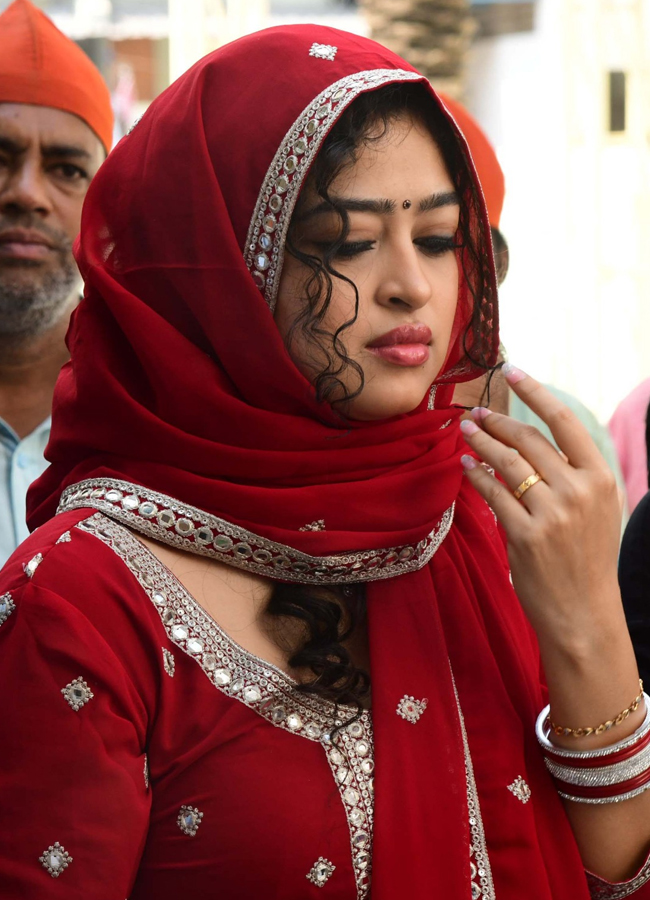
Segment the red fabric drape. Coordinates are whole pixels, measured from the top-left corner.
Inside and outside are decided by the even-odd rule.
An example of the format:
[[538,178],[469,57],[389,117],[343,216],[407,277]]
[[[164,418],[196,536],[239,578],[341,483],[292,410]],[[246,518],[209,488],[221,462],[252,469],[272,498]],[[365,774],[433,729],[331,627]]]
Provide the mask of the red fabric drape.
[[[463,446],[448,386],[438,388],[435,410],[427,410],[427,398],[414,413],[384,422],[343,425],[327,405],[320,404],[287,355],[266,302],[245,264],[246,236],[264,178],[287,132],[319,93],[341,78],[371,70],[414,71],[403,60],[371,41],[328,28],[295,25],[250,35],[203,59],[154,102],[134,131],[122,140],[95,178],[86,200],[78,256],[87,295],[74,316],[69,338],[72,357],[56,389],[49,469],[30,492],[32,527],[53,513],[63,487],[88,477],[115,476],[163,492],[273,540],[315,555],[415,544],[429,534],[455,502],[454,526],[431,561],[418,571],[368,585],[377,770],[373,898],[470,897],[469,834],[463,743],[449,661],[453,669],[469,739],[498,898],[576,900],[589,896],[572,836],[534,740],[534,719],[542,704],[536,648],[511,587],[505,555],[491,512],[463,481],[459,459]],[[455,336],[441,381],[463,360],[462,337],[476,301],[462,278]],[[395,714],[403,695],[429,700],[427,709],[415,726]],[[484,253],[490,253],[486,209],[473,208],[473,225]],[[482,343],[494,355],[498,339],[495,314],[483,315]],[[523,806],[506,787],[521,775],[532,788],[532,802]],[[337,48],[333,59],[309,54],[314,42]],[[324,518],[325,532],[299,532],[301,525]]]

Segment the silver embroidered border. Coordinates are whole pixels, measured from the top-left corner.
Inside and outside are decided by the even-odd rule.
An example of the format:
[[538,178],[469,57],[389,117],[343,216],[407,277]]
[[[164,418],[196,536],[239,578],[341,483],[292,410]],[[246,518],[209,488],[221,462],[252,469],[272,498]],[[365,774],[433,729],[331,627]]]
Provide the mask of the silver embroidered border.
[[[370,889],[373,812],[373,776],[374,768],[371,712],[364,710],[356,720],[344,726],[342,720],[352,718],[357,710],[298,692],[295,681],[280,669],[246,651],[228,636],[181,584],[139,540],[122,526],[97,512],[75,527],[96,537],[112,549],[132,573],[157,610],[169,640],[195,661],[218,690],[247,706],[276,727],[321,744],[326,754],[337,785],[349,825],[353,866],[357,887],[357,900],[365,900]],[[339,727],[335,741],[330,738],[333,727]]]
[[424,77],[417,73],[399,69],[378,69],[364,71],[343,77],[322,91],[300,114],[283,139],[266,174],[248,230],[244,258],[256,284],[262,292],[270,309],[274,310],[283,262],[286,236],[292,215],[304,178],[326,135],[347,106],[360,94],[392,82],[425,81]]
[[474,776],[473,766],[466,729],[458,692],[452,672],[452,681],[456,702],[464,749],[467,786],[467,800],[472,848],[477,864],[481,890],[480,896],[485,900],[494,900],[495,892],[489,857],[487,849],[479,799]]
[[218,559],[225,563],[269,578],[315,584],[341,584],[390,578],[422,568],[433,556],[450,530],[454,515],[453,504],[443,515],[431,533],[417,544],[317,557],[303,553],[288,546],[271,541],[194,507],[182,503],[168,496],[122,480],[100,478],[86,480],[71,486],[63,492],[57,512],[61,513],[72,509],[93,508],[127,525],[134,530],[162,542],[193,553]]
[[633,894],[650,881],[650,855],[646,860],[643,866],[637,875],[628,881],[619,883],[610,883],[589,872],[586,872],[587,880],[592,900],[623,900]]

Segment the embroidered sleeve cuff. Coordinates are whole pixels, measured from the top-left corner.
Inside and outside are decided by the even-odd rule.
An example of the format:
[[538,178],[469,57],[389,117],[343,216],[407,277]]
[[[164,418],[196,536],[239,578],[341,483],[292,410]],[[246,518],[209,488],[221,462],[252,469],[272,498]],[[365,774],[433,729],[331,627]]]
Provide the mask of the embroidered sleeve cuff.
[[636,900],[650,900],[650,853],[639,872],[628,881],[611,883],[587,871],[586,874],[592,900],[620,900],[634,895]]

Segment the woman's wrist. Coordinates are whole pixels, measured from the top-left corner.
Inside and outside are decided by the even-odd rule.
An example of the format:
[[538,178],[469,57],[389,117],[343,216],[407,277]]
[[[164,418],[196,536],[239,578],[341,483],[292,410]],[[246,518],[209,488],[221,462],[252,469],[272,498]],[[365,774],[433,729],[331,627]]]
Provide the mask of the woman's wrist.
[[596,728],[602,724],[616,719],[624,710],[631,710],[617,725],[579,738],[569,734],[552,734],[553,742],[560,747],[575,748],[577,741],[585,748],[603,747],[624,738],[639,726],[645,714],[644,703],[639,703],[636,709],[630,709],[639,692],[639,673],[631,642],[624,622],[614,620],[607,623],[601,620],[587,631],[586,627],[575,640],[540,641],[540,650],[548,687],[551,720],[571,730]]

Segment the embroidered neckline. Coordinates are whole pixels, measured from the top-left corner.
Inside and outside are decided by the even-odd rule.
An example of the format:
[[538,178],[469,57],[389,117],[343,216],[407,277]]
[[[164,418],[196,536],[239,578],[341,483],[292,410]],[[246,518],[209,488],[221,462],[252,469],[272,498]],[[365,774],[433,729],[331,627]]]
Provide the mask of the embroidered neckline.
[[454,505],[445,511],[432,532],[417,544],[316,557],[267,539],[169,496],[123,480],[98,478],[85,480],[69,487],[63,492],[57,512],[61,513],[72,509],[93,508],[126,525],[133,530],[158,541],[193,553],[218,559],[223,562],[268,578],[314,584],[339,584],[386,579],[422,568],[433,556],[450,530],[454,515]]
[[[125,528],[99,512],[76,524],[77,528],[95,536],[112,549],[132,573],[157,610],[169,640],[199,665],[212,684],[222,693],[247,706],[271,724],[293,734],[321,744],[324,750],[340,795],[349,825],[352,857],[357,889],[357,900],[365,900],[370,889],[373,812],[373,743],[371,713],[365,709],[353,722],[343,723],[357,714],[355,709],[298,691],[296,681],[284,671],[244,649],[229,636],[150,550]],[[331,731],[339,727],[335,744],[331,738]]]

